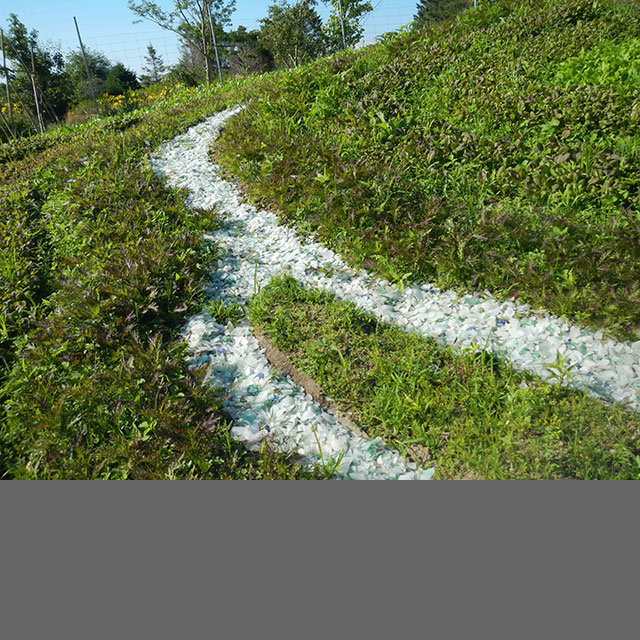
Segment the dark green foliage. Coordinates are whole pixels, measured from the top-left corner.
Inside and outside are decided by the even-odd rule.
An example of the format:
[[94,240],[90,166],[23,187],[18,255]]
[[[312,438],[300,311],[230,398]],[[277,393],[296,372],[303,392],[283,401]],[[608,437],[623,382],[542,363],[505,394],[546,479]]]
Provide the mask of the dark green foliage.
[[245,75],[253,73],[263,73],[271,71],[275,68],[275,64],[273,55],[268,49],[256,44],[243,43],[236,46],[234,53],[230,55],[229,64],[229,73],[231,76],[240,75]]
[[227,39],[231,44],[229,50],[229,74],[232,76],[241,75],[245,75],[253,73],[263,73],[271,71],[275,68],[275,63],[273,54],[271,51],[260,44],[260,32],[256,30],[251,31],[247,31],[245,27],[241,26],[235,31],[230,33]]
[[105,92],[110,95],[123,95],[128,91],[140,88],[140,85],[135,74],[126,68],[121,63],[117,63],[110,68],[105,81]]
[[181,54],[178,62],[167,76],[170,81],[179,83],[189,87],[193,87],[206,82],[206,75],[204,65],[204,56],[194,47],[183,41],[180,47]]
[[[70,89],[73,93],[72,98],[73,103],[76,104],[86,100],[92,100],[92,96],[86,72],[85,63],[81,51],[77,50],[69,54],[65,63],[65,74],[70,85]],[[112,65],[103,53],[85,48],[85,53],[87,64],[91,77],[94,90],[97,96],[102,95],[105,91],[105,81]]]
[[144,86],[152,84],[156,84],[160,82],[166,70],[164,63],[161,56],[157,52],[153,45],[149,44],[147,48],[147,54],[145,57],[145,66],[143,69],[144,73],[141,77],[141,81]]
[[546,478],[613,479],[640,479],[640,415],[609,407],[581,393],[545,383],[532,376],[517,372],[507,363],[486,352],[458,354],[438,346],[436,342],[379,322],[350,303],[338,302],[327,294],[305,290],[290,277],[274,280],[251,301],[250,317],[297,366],[311,377],[371,436],[381,437],[404,453],[418,451],[425,466],[435,465],[437,478],[535,479]]
[[[38,90],[40,107],[45,123],[51,123],[63,116],[70,101],[70,93],[64,71],[64,58],[61,52],[53,48],[45,46],[38,41],[38,33],[35,29],[28,33],[26,26],[21,22],[16,14],[10,13],[8,20],[8,29],[4,31],[6,53],[11,71],[11,81],[15,100],[23,102],[35,120],[36,108],[32,91],[31,75],[32,67],[31,48],[33,48],[33,63]],[[28,120],[24,122],[25,133],[28,128]],[[3,105],[5,99],[3,90],[2,101]]]
[[635,339],[640,325],[640,85],[634,81],[634,67],[610,64],[605,75],[597,74],[598,60],[633,59],[640,30],[637,6],[611,0],[501,0],[461,14],[456,21],[437,24],[427,31],[412,31],[370,49],[342,54],[272,80],[270,92],[256,97],[248,108],[226,126],[215,155],[231,174],[242,179],[253,199],[276,207],[284,220],[308,228],[355,263],[393,279],[434,281],[446,288],[490,290],[499,297],[517,296],[522,300],[586,324],[603,327],[618,337]]
[[273,4],[269,6],[267,17],[259,21],[261,26],[259,40],[261,46],[270,51],[279,67],[294,68],[314,59],[324,52],[325,44],[322,29],[322,22],[315,8],[316,0],[299,0],[295,4],[291,4],[285,0],[275,0]]
[[419,0],[416,14],[414,18],[414,23],[417,28],[423,28],[431,25],[435,23],[450,19],[473,6],[473,0]]

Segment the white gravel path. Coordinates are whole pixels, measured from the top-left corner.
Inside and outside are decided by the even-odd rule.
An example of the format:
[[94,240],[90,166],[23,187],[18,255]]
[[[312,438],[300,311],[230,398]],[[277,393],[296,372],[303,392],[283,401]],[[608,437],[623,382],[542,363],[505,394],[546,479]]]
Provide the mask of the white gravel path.
[[[292,229],[279,225],[275,215],[243,203],[237,186],[220,178],[217,167],[209,162],[208,147],[226,120],[239,111],[240,107],[215,115],[162,147],[152,160],[153,170],[166,178],[170,186],[188,188],[188,205],[202,208],[217,206],[226,221],[224,228],[209,237],[227,252],[212,274],[210,296],[246,301],[276,275],[286,273],[307,286],[325,289],[340,298],[351,301],[380,319],[458,348],[481,348],[493,351],[510,360],[518,368],[547,378],[550,370],[545,366],[560,354],[572,375],[565,383],[608,401],[616,401],[633,410],[640,410],[640,342],[620,342],[602,339],[602,332],[584,329],[518,302],[497,302],[488,292],[462,296],[450,291],[441,291],[429,283],[406,287],[402,290],[364,272],[350,269],[336,253],[313,241],[300,239]],[[379,444],[358,440],[312,402],[291,384],[276,379],[258,348],[247,323],[228,330],[204,315],[191,318],[185,333],[199,362],[210,360],[214,377],[232,391],[227,406],[236,417],[233,436],[254,444],[265,435],[261,425],[267,425],[276,442],[295,442],[300,453],[313,459],[318,449],[312,428],[312,415],[324,457],[346,451],[338,472],[345,477],[417,477],[421,475],[394,453],[379,450]],[[375,464],[358,456],[373,447]],[[251,377],[262,374],[259,384]],[[379,461],[388,454],[394,460]]]

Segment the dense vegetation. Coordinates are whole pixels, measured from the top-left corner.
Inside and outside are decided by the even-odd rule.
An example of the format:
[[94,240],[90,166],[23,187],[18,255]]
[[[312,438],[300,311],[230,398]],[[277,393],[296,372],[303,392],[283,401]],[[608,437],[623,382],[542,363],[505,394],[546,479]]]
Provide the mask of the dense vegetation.
[[[36,29],[28,31],[17,15],[12,13],[7,20],[8,28],[0,42],[4,47],[0,52],[6,60],[12,98],[10,104],[6,92],[6,79],[5,70],[1,65],[2,87],[0,102],[0,142],[40,131],[52,124],[58,124],[63,121],[70,108],[92,97],[86,73],[85,61],[80,51],[71,52],[65,56],[58,48],[40,43]],[[86,61],[92,77],[93,88],[97,95],[105,93],[112,95],[121,94],[140,87],[135,74],[119,63],[112,64],[102,53],[86,50]],[[33,92],[34,83],[37,91],[37,105]]]
[[185,362],[186,351],[178,333],[187,315],[202,305],[202,282],[215,255],[201,240],[202,233],[216,223],[212,213],[189,211],[177,192],[169,192],[146,166],[145,156],[160,143],[242,96],[242,85],[234,85],[226,94],[200,90],[175,92],[157,108],[140,110],[3,146],[0,156],[0,205],[4,213],[0,226],[0,476],[26,478],[291,477],[302,473],[289,459],[271,453],[260,458],[247,454],[241,445],[230,442],[216,393],[203,384],[202,372],[190,372]]
[[[344,52],[301,68],[207,88],[153,87],[101,98],[102,118],[0,145],[0,478],[284,478],[309,476],[290,458],[266,450],[257,457],[230,440],[217,392],[204,384],[203,372],[188,369],[179,331],[187,316],[204,305],[202,285],[217,251],[200,237],[217,224],[215,211],[189,211],[178,191],[167,191],[147,166],[146,157],[161,143],[218,110],[243,102],[249,107],[229,122],[212,152],[254,200],[275,208],[282,219],[334,247],[352,262],[397,281],[434,280],[442,287],[489,289],[501,298],[511,295],[625,338],[635,338],[640,324],[640,30],[637,5],[620,0],[498,0],[423,31],[411,30],[364,50]],[[249,316],[372,434],[437,465],[439,477],[638,478],[638,416],[517,372],[486,354],[454,354],[430,341],[381,325],[350,306],[282,279],[265,289],[252,303]]]
[[353,262],[396,280],[431,280],[446,288],[488,289],[500,297],[513,296],[586,324],[602,327],[617,337],[636,339],[640,321],[640,47],[640,23],[637,5],[619,0],[498,0],[424,31],[411,30],[374,47],[335,56],[271,80],[268,90],[254,97],[248,109],[228,124],[214,154],[232,176],[239,177],[254,200],[277,208],[282,219],[311,231]]
[[[231,16],[235,10],[235,0],[174,0],[172,9],[149,0],[128,1],[129,8],[137,19],[147,20],[179,36],[180,54],[179,62],[168,69],[152,44],[148,44],[145,64],[139,77],[120,62],[112,62],[101,52],[85,48],[63,53],[58,45],[40,42],[37,29],[29,30],[14,12],[9,14],[5,36],[0,43],[0,50],[7,59],[6,69],[0,65],[0,85],[6,82],[6,70],[13,99],[0,93],[0,141],[31,134],[63,121],[78,122],[97,114],[106,115],[103,102],[112,95],[130,99],[137,88],[159,83],[195,86],[202,83],[210,84],[226,77],[271,71],[277,68],[295,67],[314,59],[356,44],[363,33],[362,18],[373,9],[367,0],[331,1],[329,18],[324,24],[316,10],[317,0],[299,0],[293,4],[285,0],[274,0],[256,29],[249,31],[243,25],[231,30]],[[33,93],[33,80],[37,93],[37,100]]]

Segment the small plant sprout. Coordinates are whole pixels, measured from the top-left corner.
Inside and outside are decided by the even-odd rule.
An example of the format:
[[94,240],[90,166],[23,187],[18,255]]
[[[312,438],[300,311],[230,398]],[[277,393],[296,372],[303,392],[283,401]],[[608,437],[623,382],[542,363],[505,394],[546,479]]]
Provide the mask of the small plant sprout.
[[348,371],[348,366],[346,361],[341,351],[338,346],[333,343],[331,343],[330,348],[337,353],[338,356],[342,365],[345,375]]
[[341,451],[338,455],[332,456],[326,460],[325,459],[321,444],[315,427],[311,427],[316,441],[320,458],[320,463],[318,468],[324,477],[329,478],[333,477],[341,463],[345,454],[345,450]]
[[567,366],[567,358],[562,356],[562,355],[558,349],[555,362],[551,363],[541,363],[548,369],[550,378],[558,381],[558,383],[562,384],[571,379],[571,370],[577,365],[573,364]]
[[258,294],[259,293],[261,288],[259,284],[258,277],[258,263],[256,260],[255,264],[254,273],[254,283],[253,292],[254,296]]
[[245,316],[245,309],[240,303],[227,301],[220,299],[210,302],[208,311],[213,319],[220,324],[226,325],[230,323],[235,324]]

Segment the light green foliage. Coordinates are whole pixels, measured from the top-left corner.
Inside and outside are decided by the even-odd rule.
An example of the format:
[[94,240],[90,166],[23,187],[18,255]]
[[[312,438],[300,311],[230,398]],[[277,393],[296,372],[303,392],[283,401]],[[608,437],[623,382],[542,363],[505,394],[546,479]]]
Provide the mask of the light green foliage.
[[208,311],[212,318],[212,319],[221,324],[225,325],[229,323],[233,325],[243,318],[245,315],[244,307],[238,303],[217,300],[210,303]]
[[260,29],[259,42],[266,49],[270,51],[279,67],[294,68],[314,59],[323,53],[325,46],[322,30],[322,22],[315,8],[316,0],[299,0],[295,4],[291,4],[285,0],[277,0],[269,6],[267,16],[260,21]]
[[365,15],[372,11],[373,7],[368,0],[331,0],[331,13],[323,28],[329,52],[335,52],[343,49],[343,24],[344,26],[344,44],[348,47],[356,45],[360,40],[364,31],[362,20]]
[[560,64],[554,80],[560,84],[582,83],[607,86],[612,86],[623,92],[632,91],[640,85],[640,39],[630,39],[622,42],[608,41],[590,49],[584,50],[578,55]]
[[[299,368],[313,378],[371,436],[380,436],[403,453],[420,446],[424,464],[435,465],[437,478],[597,478],[640,479],[637,461],[640,450],[640,415],[605,405],[580,393],[516,371],[508,363],[484,352],[457,354],[435,342],[381,323],[349,303],[339,302],[327,294],[305,289],[289,277],[273,280],[250,304],[250,317]],[[555,363],[559,377],[565,374],[561,359]],[[329,471],[334,465],[322,459]]]

